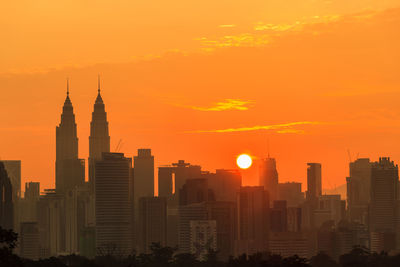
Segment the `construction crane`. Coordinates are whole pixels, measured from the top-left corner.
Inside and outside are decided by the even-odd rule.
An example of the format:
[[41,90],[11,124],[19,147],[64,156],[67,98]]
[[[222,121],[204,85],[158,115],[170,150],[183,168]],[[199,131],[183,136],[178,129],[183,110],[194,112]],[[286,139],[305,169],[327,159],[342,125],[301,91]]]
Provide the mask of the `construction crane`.
[[117,145],[114,150],[115,152],[119,152],[122,147],[123,143],[122,144],[122,139],[120,139]]

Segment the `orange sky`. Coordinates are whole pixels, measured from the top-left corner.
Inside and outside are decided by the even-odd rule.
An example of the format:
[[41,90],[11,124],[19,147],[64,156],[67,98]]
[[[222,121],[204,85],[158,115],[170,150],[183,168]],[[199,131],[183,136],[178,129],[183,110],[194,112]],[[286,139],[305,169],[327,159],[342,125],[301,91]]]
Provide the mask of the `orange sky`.
[[[306,182],[306,162],[321,162],[323,167],[323,186],[329,188],[345,183],[349,160],[347,148],[353,156],[368,157],[390,156],[396,161],[400,160],[400,108],[398,104],[400,93],[400,7],[399,1],[366,1],[272,0],[204,1],[197,3],[190,1],[118,1],[104,1],[65,1],[64,5],[53,1],[9,1],[0,12],[2,39],[0,43],[0,159],[22,159],[23,182],[30,180],[42,182],[42,188],[54,186],[55,128],[60,120],[61,107],[65,98],[65,78],[70,77],[71,96],[78,124],[80,157],[87,158],[90,115],[96,95],[98,72],[102,77],[103,97],[109,117],[112,149],[123,139],[122,151],[131,157],[139,147],[151,147],[158,164],[166,164],[183,159],[212,171],[218,168],[235,168],[235,156],[245,151],[257,157],[265,156],[268,137],[272,156],[276,158],[281,182],[292,180]],[[245,174],[245,184],[255,184],[257,163]]]

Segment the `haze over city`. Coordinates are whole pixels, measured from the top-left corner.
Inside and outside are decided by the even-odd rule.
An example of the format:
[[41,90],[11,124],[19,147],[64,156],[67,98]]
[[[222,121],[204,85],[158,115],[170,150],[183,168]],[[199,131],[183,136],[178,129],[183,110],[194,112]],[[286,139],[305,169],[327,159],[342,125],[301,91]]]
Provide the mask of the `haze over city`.
[[0,60],[0,266],[21,267],[63,266],[208,267],[319,267],[398,266],[400,257],[400,185],[398,167],[400,160],[400,109],[398,103],[400,96],[400,2],[396,0],[272,0],[138,1],[117,0],[113,1],[25,1],[3,3],[0,13],[1,33]]
[[[101,74],[103,94],[107,104],[110,123],[111,151],[122,138],[123,150],[129,155],[139,147],[151,147],[155,154],[156,166],[183,158],[208,170],[219,168],[234,168],[236,155],[246,152],[256,157],[264,157],[267,152],[267,138],[270,143],[270,153],[276,158],[281,179],[305,182],[304,163],[317,161],[323,163],[324,189],[344,184],[349,162],[348,148],[353,156],[376,158],[381,155],[389,155],[395,160],[400,158],[397,138],[399,131],[397,96],[399,81],[399,11],[397,1],[312,1],[291,1],[283,3],[279,1],[236,1],[232,3],[209,1],[196,5],[182,1],[147,3],[116,1],[111,9],[107,1],[98,1],[94,4],[71,1],[64,4],[42,1],[37,3],[5,3],[0,15],[4,30],[1,44],[0,83],[2,90],[0,113],[1,122],[0,158],[23,160],[22,181],[38,180],[46,187],[54,187],[55,136],[54,131],[65,95],[66,78],[70,77],[70,88],[78,126],[79,156],[87,159],[90,114],[97,87],[97,75]],[[256,174],[244,176],[245,184],[256,184]],[[297,125],[272,127],[268,131],[268,126],[297,123]],[[214,132],[222,129],[234,129],[227,132]]]

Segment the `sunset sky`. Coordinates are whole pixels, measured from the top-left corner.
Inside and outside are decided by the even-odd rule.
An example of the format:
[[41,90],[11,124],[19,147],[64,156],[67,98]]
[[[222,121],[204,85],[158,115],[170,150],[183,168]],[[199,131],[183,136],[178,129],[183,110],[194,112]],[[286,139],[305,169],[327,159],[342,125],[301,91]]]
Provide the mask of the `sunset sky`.
[[55,145],[55,128],[59,123],[66,90],[66,77],[70,79],[70,95],[77,120],[80,158],[88,158],[89,124],[97,91],[97,74],[101,75],[103,96],[110,125],[112,151],[122,138],[121,151],[132,157],[138,148],[152,148],[157,165],[169,164],[180,159],[203,166],[204,170],[214,171],[218,168],[236,168],[236,156],[247,152],[255,158],[255,165],[243,172],[245,184],[254,185],[257,181],[257,159],[266,156],[268,139],[271,156],[276,158],[280,181],[301,181],[306,189],[306,162],[322,162],[323,188],[331,188],[344,184],[348,173],[349,151],[351,158],[389,156],[398,163],[400,156],[400,0],[216,0],[194,1],[173,0],[55,1],[45,0],[31,1],[25,0],[3,2],[0,11],[0,159],[22,159],[22,185],[27,181],[41,181],[41,188],[54,187]]

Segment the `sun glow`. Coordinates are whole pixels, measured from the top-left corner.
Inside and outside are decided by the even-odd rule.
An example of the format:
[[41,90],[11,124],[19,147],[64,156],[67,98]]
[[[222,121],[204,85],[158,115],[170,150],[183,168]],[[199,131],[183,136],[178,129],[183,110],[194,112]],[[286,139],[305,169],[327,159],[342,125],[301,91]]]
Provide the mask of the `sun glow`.
[[252,160],[251,156],[250,156],[246,154],[242,154],[238,156],[236,162],[239,168],[244,169],[248,169],[252,164]]

